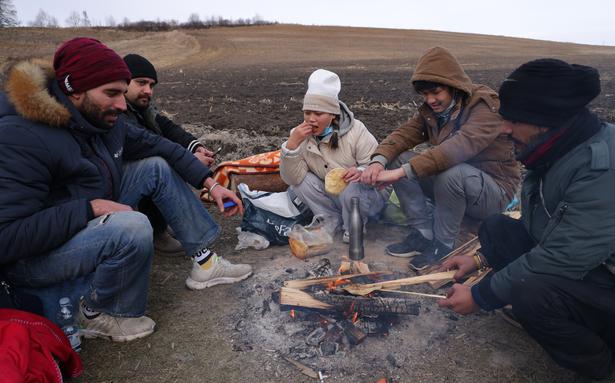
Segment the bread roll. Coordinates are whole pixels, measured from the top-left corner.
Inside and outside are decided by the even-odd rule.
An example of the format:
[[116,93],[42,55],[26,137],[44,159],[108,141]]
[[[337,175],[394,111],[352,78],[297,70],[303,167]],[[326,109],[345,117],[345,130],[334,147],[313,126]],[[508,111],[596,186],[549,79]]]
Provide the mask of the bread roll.
[[336,196],[340,194],[345,188],[347,184],[342,177],[347,170],[343,168],[335,168],[328,172],[325,177],[325,191],[330,194]]

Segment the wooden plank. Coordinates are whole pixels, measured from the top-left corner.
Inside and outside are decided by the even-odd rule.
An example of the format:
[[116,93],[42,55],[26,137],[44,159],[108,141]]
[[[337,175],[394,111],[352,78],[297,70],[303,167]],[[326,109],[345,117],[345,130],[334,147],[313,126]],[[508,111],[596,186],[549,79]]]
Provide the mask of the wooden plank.
[[309,294],[301,290],[296,289],[287,287],[281,287],[280,290],[280,305],[286,305],[303,307],[329,310],[335,308],[331,305],[323,302],[315,298]]
[[366,276],[389,275],[393,273],[389,271],[378,271],[376,272],[361,273],[353,274],[332,276],[330,277],[313,278],[309,279],[291,280],[285,281],[284,286],[289,288],[302,289],[311,286],[321,284],[326,284],[329,282],[336,281],[342,279],[351,279],[357,277]]
[[478,271],[468,278],[463,284],[470,287],[478,283],[488,274],[493,270],[490,268],[486,268],[486,269]]
[[426,275],[421,275],[413,277],[399,279],[368,284],[353,284],[344,286],[343,289],[354,295],[365,295],[377,290],[386,289],[398,289],[402,286],[431,282],[431,281],[446,280],[451,279],[455,272],[456,271],[449,271],[445,272],[437,273]]

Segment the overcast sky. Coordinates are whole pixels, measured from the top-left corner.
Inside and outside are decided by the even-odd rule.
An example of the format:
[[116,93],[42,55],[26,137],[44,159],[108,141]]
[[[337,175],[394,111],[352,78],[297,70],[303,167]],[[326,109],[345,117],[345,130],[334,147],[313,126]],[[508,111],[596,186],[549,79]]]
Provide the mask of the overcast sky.
[[310,25],[333,25],[435,30],[489,34],[601,45],[615,45],[615,1],[605,0],[519,0],[509,1],[487,0],[437,0],[433,1],[399,0],[307,0],[300,1],[282,0],[106,0],[13,0],[20,21],[25,25],[34,19],[40,8],[55,16],[61,25],[72,11],[86,11],[90,19],[103,24],[110,15],[119,23],[126,17],[132,21],[161,19],[165,20],[174,19],[184,23],[192,13],[197,13],[203,19],[220,16],[231,19],[251,18],[258,14],[263,20]]

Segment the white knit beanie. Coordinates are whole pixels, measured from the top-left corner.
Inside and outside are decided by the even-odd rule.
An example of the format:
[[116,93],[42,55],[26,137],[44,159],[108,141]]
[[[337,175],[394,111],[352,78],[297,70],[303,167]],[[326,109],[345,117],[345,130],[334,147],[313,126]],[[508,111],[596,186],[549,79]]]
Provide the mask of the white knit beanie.
[[303,103],[303,110],[323,112],[339,115],[340,111],[338,96],[341,88],[341,84],[338,75],[330,71],[322,69],[318,69],[311,74],[308,80],[308,89],[305,95]]

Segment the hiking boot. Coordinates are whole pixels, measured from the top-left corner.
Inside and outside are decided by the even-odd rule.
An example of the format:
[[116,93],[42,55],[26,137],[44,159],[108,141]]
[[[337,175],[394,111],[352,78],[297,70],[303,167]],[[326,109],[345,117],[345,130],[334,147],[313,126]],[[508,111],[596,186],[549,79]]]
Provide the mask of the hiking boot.
[[161,255],[166,256],[172,256],[172,257],[185,255],[185,252],[181,243],[170,234],[168,229],[156,235],[154,239],[154,246],[155,252]]
[[117,342],[126,342],[145,337],[153,333],[155,326],[155,322],[150,318],[146,316],[142,316],[137,318],[119,317],[115,317],[101,312],[92,317],[87,317],[83,311],[83,305],[80,306],[79,314],[80,334],[87,338],[102,338]]
[[186,285],[189,289],[198,290],[213,286],[220,284],[231,284],[245,279],[252,274],[252,266],[245,264],[232,264],[223,258],[216,255],[211,256],[215,257],[212,262],[215,262],[209,269],[205,270],[195,261],[189,276],[186,281]]
[[452,251],[452,247],[448,247],[436,239],[420,254],[414,257],[410,262],[410,267],[416,271],[420,271],[432,265],[437,263],[445,257]]
[[411,228],[409,233],[403,241],[386,246],[386,253],[392,256],[405,258],[409,258],[421,253],[433,242],[425,238],[416,228]]

